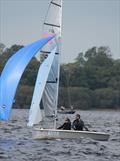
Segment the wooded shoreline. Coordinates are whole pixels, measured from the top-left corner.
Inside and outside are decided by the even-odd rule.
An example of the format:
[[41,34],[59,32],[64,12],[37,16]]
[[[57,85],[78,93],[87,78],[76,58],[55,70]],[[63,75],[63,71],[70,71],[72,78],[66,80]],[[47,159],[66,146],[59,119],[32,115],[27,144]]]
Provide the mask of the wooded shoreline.
[[[112,58],[110,48],[101,46],[103,47],[93,47],[84,53],[79,53],[77,57],[73,63],[61,64],[60,73],[60,83],[59,94],[58,107],[63,106],[69,108],[71,104],[75,109],[83,109],[81,110],[93,109],[97,110],[98,109],[104,110],[105,109],[116,110],[120,110],[120,59],[115,60]],[[21,80],[16,94],[14,107],[17,108],[23,107],[24,108],[29,108],[31,101],[35,82],[39,66],[39,62],[34,58],[27,67],[23,75]],[[8,59],[17,51],[24,46],[14,45],[9,48],[1,47],[0,43],[0,73],[1,73]]]

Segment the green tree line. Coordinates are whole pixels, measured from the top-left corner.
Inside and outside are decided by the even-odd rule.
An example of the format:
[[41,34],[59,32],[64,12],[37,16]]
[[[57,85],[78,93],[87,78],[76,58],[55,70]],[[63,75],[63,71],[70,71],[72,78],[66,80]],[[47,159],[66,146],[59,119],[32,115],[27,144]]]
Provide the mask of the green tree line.
[[[113,59],[109,47],[100,46],[102,47],[93,47],[89,49],[84,53],[80,52],[73,63],[61,64],[60,73],[60,82],[59,95],[58,106],[64,106],[67,108],[69,108],[71,104],[74,108],[79,109],[120,109],[120,59]],[[27,67],[23,75],[16,93],[14,108],[29,108],[31,101],[35,82],[39,66],[39,63],[34,57]],[[24,46],[18,45],[14,45],[9,48],[5,48],[5,44],[0,44],[0,73],[1,73],[8,59],[17,51]]]

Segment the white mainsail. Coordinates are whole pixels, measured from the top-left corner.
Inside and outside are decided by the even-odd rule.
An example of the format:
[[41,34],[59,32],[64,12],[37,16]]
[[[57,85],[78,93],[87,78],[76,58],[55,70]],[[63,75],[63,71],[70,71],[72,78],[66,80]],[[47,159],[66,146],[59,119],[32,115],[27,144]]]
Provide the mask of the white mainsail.
[[[40,76],[40,71],[43,72],[41,66],[39,71],[38,74],[35,86],[34,95],[33,93],[32,103],[30,109],[29,123],[28,124],[29,126],[33,126],[33,124],[35,124],[41,121],[42,121],[42,115],[40,105],[41,98],[44,110],[44,114],[47,118],[47,116],[52,116],[56,117],[57,113],[58,92],[59,80],[60,60],[60,55],[61,37],[61,33],[62,7],[62,0],[52,0],[50,3],[45,20],[43,26],[43,37],[51,36],[55,35],[55,39],[51,41],[43,48],[41,52],[44,56],[48,55],[49,58],[51,48],[56,45],[57,47],[54,58],[51,62],[52,62],[51,66],[49,69],[48,77],[45,78],[47,78],[46,82],[40,82],[44,84],[44,88],[42,92],[38,84],[39,80],[41,79]],[[40,54],[39,54],[35,56],[38,58],[36,59],[40,60]],[[46,61],[47,60],[43,60],[42,64],[44,65],[44,61]],[[44,75],[46,74],[45,72]]]
[[[45,116],[51,116],[54,114],[55,118],[57,114],[58,92],[59,80],[60,60],[60,49],[61,33],[62,9],[62,1],[60,0],[52,0],[49,7],[48,12],[46,16],[43,28],[43,34],[49,33],[50,34],[55,34],[56,36],[57,50],[51,69],[49,74],[48,79],[43,95],[42,100],[44,108]],[[48,46],[44,48],[43,47],[43,52],[48,52],[49,46]]]

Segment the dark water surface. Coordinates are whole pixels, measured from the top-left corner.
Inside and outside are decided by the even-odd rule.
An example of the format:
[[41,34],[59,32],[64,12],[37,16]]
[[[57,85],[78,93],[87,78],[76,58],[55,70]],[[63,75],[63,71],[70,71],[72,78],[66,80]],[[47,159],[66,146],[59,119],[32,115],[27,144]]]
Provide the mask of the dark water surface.
[[[59,140],[44,140],[40,141],[32,139],[32,129],[27,127],[28,110],[13,110],[11,120],[8,122],[0,122],[0,161],[120,161],[120,111],[83,111],[77,112],[81,114],[82,118],[87,126],[91,131],[94,130],[102,132],[108,132],[110,135],[110,140],[105,142],[101,141],[97,141],[90,139],[83,139],[77,140],[73,139]],[[66,115],[60,114],[58,123],[62,123]],[[69,115],[70,119],[73,120],[76,115]]]

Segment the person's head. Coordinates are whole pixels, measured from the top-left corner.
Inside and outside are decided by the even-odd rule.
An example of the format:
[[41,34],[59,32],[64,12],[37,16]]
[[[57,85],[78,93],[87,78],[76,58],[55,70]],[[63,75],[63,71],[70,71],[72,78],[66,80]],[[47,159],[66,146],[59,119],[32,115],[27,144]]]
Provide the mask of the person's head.
[[80,118],[80,114],[76,114],[76,119],[79,120]]
[[67,117],[65,120],[65,122],[70,122],[70,119]]

